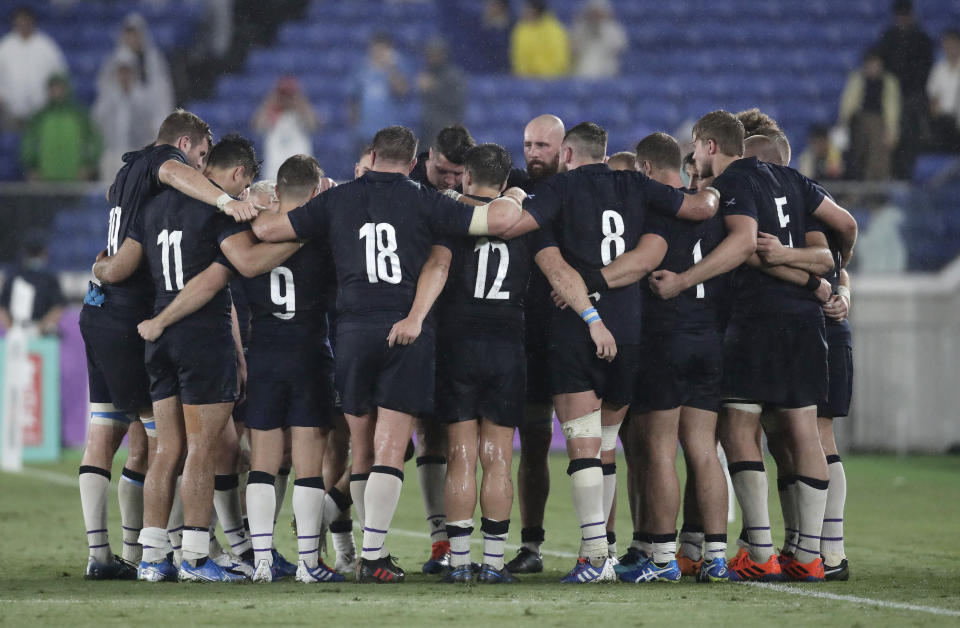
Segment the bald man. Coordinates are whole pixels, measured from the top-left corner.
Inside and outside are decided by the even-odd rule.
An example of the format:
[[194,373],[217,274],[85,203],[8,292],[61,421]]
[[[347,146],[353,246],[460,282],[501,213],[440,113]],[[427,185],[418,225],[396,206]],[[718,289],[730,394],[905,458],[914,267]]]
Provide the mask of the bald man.
[[[548,458],[553,429],[553,409],[546,368],[546,322],[552,308],[549,285],[539,268],[533,267],[531,271],[525,310],[527,366],[527,402],[524,422],[519,429],[521,448],[517,485],[518,500],[522,526],[521,535],[522,545],[517,554],[505,567],[512,573],[540,573],[543,568],[540,547],[544,540],[543,518],[550,485]],[[519,186],[530,194],[540,182],[558,172],[560,165],[560,149],[565,133],[564,123],[557,116],[546,114],[533,118],[524,128],[524,152],[526,169],[512,169],[508,186]]]

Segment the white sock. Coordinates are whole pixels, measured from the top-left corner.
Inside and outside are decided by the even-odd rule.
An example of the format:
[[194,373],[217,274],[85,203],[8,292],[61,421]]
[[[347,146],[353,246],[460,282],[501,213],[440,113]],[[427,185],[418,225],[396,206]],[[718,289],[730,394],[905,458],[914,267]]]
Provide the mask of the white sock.
[[246,490],[247,518],[250,529],[250,538],[254,553],[254,563],[258,564],[260,560],[267,560],[269,565],[273,566],[273,557],[272,553],[274,530],[274,520],[276,491],[272,482],[275,478],[270,474],[258,471],[250,471]]
[[470,549],[471,538],[474,528],[472,519],[451,521],[446,524],[446,532],[451,546],[450,567],[456,567],[471,565]]
[[153,527],[155,528],[143,528],[139,535],[138,540],[143,549],[142,556],[142,560],[151,563],[157,563],[162,562],[171,550],[170,540],[166,529]]
[[729,468],[737,499],[740,505],[748,538],[748,548],[752,560],[761,564],[766,562],[774,552],[769,520],[768,503],[768,482],[763,463],[759,461],[743,461],[729,464]]
[[568,467],[568,476],[570,474],[574,507],[581,530],[581,542],[579,555],[590,559],[595,566],[599,566],[607,558],[606,543],[606,519],[603,515],[603,477],[599,458],[572,459]]
[[617,478],[616,473],[616,463],[602,464],[603,484],[603,509],[605,521],[609,519],[610,514],[616,493]]
[[214,506],[228,542],[232,551],[238,555],[242,555],[253,547],[244,526],[239,488],[239,478],[237,474],[215,476]]
[[209,546],[209,530],[206,528],[198,527],[184,526],[183,533],[182,555],[184,561],[191,561],[195,564],[199,560],[208,556]]
[[329,488],[326,492],[323,499],[323,508],[320,529],[320,534],[321,538],[325,535],[327,530],[333,522],[341,518],[344,512],[348,512],[350,507],[350,499],[334,486]]
[[142,554],[142,548],[138,541],[139,533],[143,524],[143,492],[144,474],[124,468],[118,486],[118,498],[123,536],[122,559],[133,565],[139,564]]
[[318,550],[320,538],[319,529],[324,493],[322,480],[319,476],[310,478],[297,478],[294,483],[292,502],[295,517],[297,521],[298,534],[297,539],[299,559],[303,561],[308,568],[315,568],[318,564]]
[[656,563],[661,565],[667,563],[675,558],[676,552],[676,532],[672,534],[658,535],[652,535],[652,560]]
[[725,534],[719,534],[717,535],[705,535],[705,539],[704,546],[705,554],[704,558],[706,562],[710,562],[716,558],[726,558],[727,543]]
[[353,533],[353,523],[350,518],[336,520],[330,524],[331,535],[335,552],[338,557],[345,556],[356,556],[356,550],[355,541]]
[[836,567],[845,557],[843,530],[843,520],[846,490],[845,471],[839,455],[827,456],[829,477],[829,485],[827,493],[827,500],[821,534],[820,550],[826,564]]
[[426,516],[427,523],[432,542],[447,541],[446,520],[444,496],[446,471],[447,467],[446,460],[443,456],[421,456],[416,459],[417,469]]
[[801,563],[808,563],[820,557],[821,532],[827,500],[829,480],[819,480],[803,476],[796,476],[796,485],[797,505],[799,517],[799,539],[794,558]]
[[357,513],[357,519],[363,527],[365,520],[364,497],[369,476],[369,472],[364,474],[352,474],[350,480],[350,492],[353,503]]
[[89,554],[96,561],[100,563],[107,563],[112,561],[112,553],[109,543],[107,526],[110,477],[110,472],[102,468],[84,465],[80,467],[79,480],[79,485],[83,515],[87,538]]
[[177,479],[170,514],[167,525],[167,530],[170,546],[174,554],[174,564],[179,565],[182,559],[182,537],[184,521],[182,501],[180,491],[180,486],[182,477]]
[[505,544],[508,536],[509,524],[509,520],[498,521],[485,518],[481,518],[481,531],[483,538],[483,563],[499,570],[504,568],[504,560]]
[[365,517],[362,547],[362,559],[373,560],[380,558],[385,542],[386,535],[396,509],[402,487],[403,474],[401,470],[386,466],[374,465],[371,470],[364,494],[364,509]]
[[679,535],[680,549],[680,554],[694,562],[700,561],[703,556],[703,547],[705,535],[702,529],[696,529],[688,528],[684,526],[681,530]]
[[214,558],[218,557],[224,553],[221,545],[216,535],[216,531],[218,523],[215,509],[211,509],[211,519],[209,531],[210,541],[208,553],[209,557]]
[[778,477],[777,482],[778,492],[784,523],[784,541],[782,549],[784,552],[792,554],[795,550],[798,540],[798,536],[799,532],[798,527],[796,501],[796,493],[795,489],[796,483],[795,477],[791,476],[782,478]]

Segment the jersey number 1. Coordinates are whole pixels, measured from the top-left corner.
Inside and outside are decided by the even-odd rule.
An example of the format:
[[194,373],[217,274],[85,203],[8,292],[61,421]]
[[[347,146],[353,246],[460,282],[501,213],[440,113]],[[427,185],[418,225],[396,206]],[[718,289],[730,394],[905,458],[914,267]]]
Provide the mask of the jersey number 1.
[[165,229],[158,234],[157,245],[162,247],[161,258],[166,291],[171,291],[174,289],[171,281],[170,266],[170,249],[172,248],[174,252],[174,267],[176,290],[182,290],[184,286],[183,279],[181,246],[182,235],[182,231],[169,231]]
[[366,264],[368,280],[371,284],[381,281],[392,284],[399,284],[401,280],[401,271],[400,262],[397,252],[397,241],[394,227],[388,223],[365,223],[359,231],[359,239],[365,240]]
[[[694,265],[700,262],[703,258],[701,244],[702,240],[698,240],[693,248],[693,259]],[[703,282],[696,285],[696,298],[701,299],[705,298],[705,288]]]

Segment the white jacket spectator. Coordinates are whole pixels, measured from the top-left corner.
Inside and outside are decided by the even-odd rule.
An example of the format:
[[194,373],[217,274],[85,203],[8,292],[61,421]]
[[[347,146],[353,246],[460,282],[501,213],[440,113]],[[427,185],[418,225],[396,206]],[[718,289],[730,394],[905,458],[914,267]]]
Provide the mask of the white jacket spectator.
[[944,55],[934,66],[928,79],[926,89],[931,105],[931,112],[934,117],[947,116],[954,119],[955,123],[960,122],[960,33],[954,30],[948,30],[943,34],[942,43]]
[[570,35],[574,58],[574,74],[581,77],[594,78],[618,76],[620,72],[620,56],[628,48],[628,40],[624,28],[615,18],[609,0],[588,0],[574,23]]
[[105,84],[112,80],[110,75],[114,60],[118,57],[132,56],[135,61],[137,81],[142,89],[148,94],[151,107],[149,126],[154,134],[168,114],[174,110],[174,92],[168,64],[163,52],[158,48],[153,40],[146,22],[141,15],[134,13],[125,17],[123,29],[115,50],[102,69],[98,78],[98,90],[103,91]]
[[132,53],[124,51],[113,57],[105,80],[101,83],[98,95],[92,111],[93,118],[99,129],[104,141],[104,150],[101,157],[99,171],[101,180],[110,181],[123,164],[122,157],[124,153],[141,148],[155,139],[158,126],[154,122],[154,109],[150,94],[138,80],[137,63]]
[[0,108],[6,121],[15,125],[22,123],[46,103],[48,79],[54,75],[63,73],[68,69],[61,50],[50,36],[36,30],[35,16],[29,8],[21,7],[12,14],[13,30],[0,40]]

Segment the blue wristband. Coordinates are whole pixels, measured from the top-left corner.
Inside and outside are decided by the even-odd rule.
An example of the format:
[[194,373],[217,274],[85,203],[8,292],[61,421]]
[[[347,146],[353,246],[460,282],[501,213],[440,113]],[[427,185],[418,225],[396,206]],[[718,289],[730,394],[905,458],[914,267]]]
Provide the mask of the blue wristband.
[[601,319],[595,307],[590,307],[581,312],[580,316],[588,325],[601,320]]

